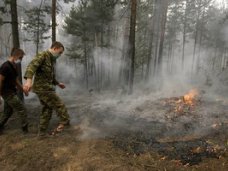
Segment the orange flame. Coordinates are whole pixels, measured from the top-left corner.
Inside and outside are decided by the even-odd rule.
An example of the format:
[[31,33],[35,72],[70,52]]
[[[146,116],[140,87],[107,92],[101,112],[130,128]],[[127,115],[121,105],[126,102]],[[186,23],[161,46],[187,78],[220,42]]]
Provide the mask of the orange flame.
[[184,95],[183,99],[186,104],[193,105],[194,103],[194,101],[197,95],[198,95],[198,91],[195,89],[191,90],[187,93],[189,94]]

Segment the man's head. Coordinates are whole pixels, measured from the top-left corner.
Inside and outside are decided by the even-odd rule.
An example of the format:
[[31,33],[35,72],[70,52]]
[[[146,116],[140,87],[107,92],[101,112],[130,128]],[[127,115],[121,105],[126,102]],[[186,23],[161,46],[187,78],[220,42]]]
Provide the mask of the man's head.
[[19,48],[12,48],[11,53],[11,57],[13,60],[13,62],[17,63],[21,62],[25,54],[23,50]]
[[60,55],[61,57],[61,55],[64,51],[65,48],[64,48],[63,44],[57,41],[55,42],[53,42],[51,46],[50,51],[55,58],[58,58]]

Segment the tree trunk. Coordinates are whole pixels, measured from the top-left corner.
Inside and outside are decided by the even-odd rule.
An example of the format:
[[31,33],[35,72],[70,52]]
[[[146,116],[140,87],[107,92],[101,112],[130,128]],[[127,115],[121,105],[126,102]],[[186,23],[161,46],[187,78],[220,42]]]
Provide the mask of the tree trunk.
[[167,69],[168,73],[172,74],[171,73],[172,69],[172,41],[170,38],[169,42],[168,53],[168,60]]
[[[148,82],[149,78],[149,77],[151,73],[151,62],[153,50],[153,43],[154,37],[155,21],[155,17],[153,17],[150,28],[149,33],[150,34],[149,39],[149,44],[147,58],[147,62],[146,75],[146,79]],[[154,12],[153,12],[156,16],[157,12],[157,8],[154,8]],[[155,6],[157,5],[158,1],[159,0],[155,0],[154,5]]]
[[155,41],[154,53],[153,66],[153,77],[154,79],[157,73],[158,57],[158,53],[159,41],[160,25],[161,27],[160,23],[161,11],[160,13],[161,9],[161,3],[159,0],[156,5],[156,7],[158,10],[155,15],[154,17],[155,19],[154,25],[156,22],[156,25],[154,33],[156,38]]
[[13,46],[16,48],[20,48],[19,38],[18,23],[17,7],[17,0],[11,0],[10,3],[11,1],[10,5],[11,7],[11,11],[12,27],[13,42]]
[[123,94],[127,93],[128,84],[129,78],[129,67],[130,69],[129,65],[130,65],[128,53],[129,45],[129,24],[130,26],[129,22],[130,22],[129,18],[126,18],[125,25],[123,26],[124,28],[124,39],[123,37],[124,41],[122,51],[121,67],[120,70],[119,77],[119,81],[121,84],[122,92]]
[[223,67],[227,68],[228,66],[228,48],[226,48],[225,53],[225,66]]
[[182,45],[183,43],[182,48],[182,69],[184,69],[185,54],[185,50],[186,40],[186,34],[187,20],[187,14],[188,4],[188,0],[186,0],[186,4],[185,9],[184,18],[183,33],[183,41]]
[[192,61],[191,76],[193,74],[194,70],[194,65],[195,61],[196,51],[198,39],[198,32],[199,24],[200,12],[201,0],[200,1],[200,3],[197,9],[197,14],[196,23],[195,34],[194,43],[193,56]]
[[41,0],[41,2],[39,8],[38,14],[37,19],[38,17],[37,21],[38,19],[37,23],[38,21],[37,26],[36,41],[36,54],[38,54],[39,50],[39,44],[40,40],[39,42],[40,36],[40,13],[42,6],[44,0]]
[[[103,86],[104,78],[103,74],[104,76],[103,69],[102,56],[100,56],[100,79],[101,87],[100,85],[102,91]],[[103,20],[102,22],[102,26],[101,27],[102,29],[100,33],[100,45],[102,49],[104,46],[104,39],[103,24]]]
[[[19,35],[18,26],[18,22],[17,5],[17,0],[11,0],[10,3],[11,12],[12,28],[13,43],[13,47],[16,48],[20,48]],[[21,64],[17,64],[17,69],[19,77],[19,80],[22,85],[22,73]],[[24,101],[24,99],[23,92],[19,90],[18,95],[21,100]]]
[[226,67],[226,47],[224,47],[223,51],[221,57],[222,55],[222,60],[221,67],[223,71]]
[[203,24],[205,16],[205,6],[204,9],[201,23],[200,32],[199,45],[199,49],[196,62],[196,72],[198,75],[200,68],[200,64],[201,52],[203,35]]
[[[100,91],[99,82],[99,61],[98,61],[96,66],[96,62],[93,55],[94,70],[94,79],[96,83],[96,88],[98,92]],[[97,46],[98,47],[97,33],[95,33],[94,36],[94,50]]]
[[84,30],[83,34],[84,40],[83,39],[84,43],[83,42],[84,46],[84,58],[85,62],[84,63],[85,71],[85,75],[86,87],[88,91],[88,66],[87,51],[87,46],[86,37],[86,33]]
[[161,22],[162,26],[161,24],[160,40],[159,48],[158,61],[158,67],[159,77],[162,70],[162,66],[163,52],[164,43],[165,35],[166,26],[167,18],[168,4],[168,0],[164,0],[164,2],[162,4],[162,18]]
[[52,42],[55,42],[56,40],[56,0],[52,0]]
[[134,68],[135,62],[135,35],[136,19],[136,14],[137,4],[137,0],[132,0],[131,3],[131,12],[130,27],[129,44],[129,53],[131,60],[130,65],[131,63],[130,71],[129,88],[129,89],[128,93],[131,94],[133,93],[133,86],[134,78],[135,66]]
[[214,49],[216,49],[214,51],[214,55],[212,61],[212,69],[214,72],[215,68],[215,62],[217,58],[217,56],[218,48],[216,44]]

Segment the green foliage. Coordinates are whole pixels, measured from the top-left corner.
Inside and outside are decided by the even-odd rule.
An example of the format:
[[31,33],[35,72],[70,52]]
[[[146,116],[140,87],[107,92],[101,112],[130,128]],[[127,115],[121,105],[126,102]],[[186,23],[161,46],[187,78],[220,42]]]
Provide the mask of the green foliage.
[[27,19],[25,20],[23,29],[28,32],[31,36],[30,38],[27,37],[26,41],[33,41],[37,43],[37,34],[39,34],[39,39],[43,40],[46,39],[50,38],[50,36],[44,36],[45,33],[48,32],[51,26],[45,22],[46,15],[49,13],[50,9],[50,7],[49,6],[45,6],[41,9],[40,9],[37,7],[35,7],[31,9],[25,11],[26,16],[27,14]]
[[[77,58],[82,58],[82,49],[86,47],[82,46],[86,43],[88,47],[92,47],[94,43],[95,39],[94,41],[95,34],[99,34],[107,37],[106,30],[108,25],[113,19],[114,12],[114,8],[118,0],[80,0],[78,6],[72,6],[69,16],[65,18],[65,23],[66,23],[64,27],[67,33],[80,38],[80,40],[74,43],[73,44],[74,47],[71,48],[69,56]],[[102,46],[106,46],[103,41],[99,44]],[[76,44],[80,44],[81,42],[81,46],[79,46],[75,47],[75,43]],[[89,48],[88,51],[90,50]]]
[[[164,54],[165,56],[167,51],[168,52],[170,45],[176,49],[182,50],[183,33],[185,28],[186,39],[186,43],[192,42],[196,37],[196,28],[198,32],[197,41],[197,45],[205,48],[209,48],[220,47],[222,50],[226,44],[222,35],[221,30],[225,26],[227,18],[228,18],[226,14],[215,6],[213,4],[213,0],[173,0],[169,2],[169,6],[167,15],[167,19],[165,35]],[[157,35],[156,30],[152,33],[152,27],[158,23],[153,23],[153,18],[155,15],[153,7],[158,8],[154,4],[155,0],[143,0],[138,3],[137,14],[137,21],[136,44],[136,61],[135,65],[139,68],[143,65],[147,64],[147,57],[149,49],[149,35],[154,34],[155,40]],[[155,48],[155,42],[153,42],[152,48]],[[155,52],[155,49],[151,50]],[[161,32],[159,30],[158,34]]]
[[5,13],[6,12],[6,8],[4,6],[0,6],[0,11],[1,13]]
[[10,4],[10,1],[12,0],[4,0],[5,4]]
[[64,0],[65,3],[74,2],[77,0]]
[[6,0],[2,0],[4,1],[0,2],[0,26],[4,24],[3,20],[4,22],[3,18],[4,20],[4,16],[8,11],[8,7],[9,7],[7,3],[6,4]]
[[137,20],[136,39],[136,50],[135,67],[137,68],[141,67],[146,61],[147,60],[146,58],[148,54],[148,42],[147,38],[149,30],[149,27],[151,27],[151,22],[153,10],[152,1],[144,1],[138,4],[137,13]]
[[74,59],[78,61],[78,62],[83,64],[84,62],[84,54],[82,44],[78,43],[76,44],[73,45],[75,46],[72,46],[68,48],[67,47],[67,52],[66,56],[69,56],[70,59]]

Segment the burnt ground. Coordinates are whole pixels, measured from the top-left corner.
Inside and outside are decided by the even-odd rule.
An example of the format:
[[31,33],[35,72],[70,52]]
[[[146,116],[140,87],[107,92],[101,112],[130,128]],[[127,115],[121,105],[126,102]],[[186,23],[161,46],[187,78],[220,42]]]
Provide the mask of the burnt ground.
[[[228,170],[228,134],[227,130],[228,124],[228,106],[227,99],[219,99],[203,97],[197,100],[195,106],[182,106],[181,111],[176,111],[177,100],[182,97],[177,97],[153,99],[149,95],[142,98],[116,98],[116,96],[102,95],[80,94],[76,91],[74,99],[61,95],[67,105],[72,121],[70,127],[60,134],[43,139],[37,139],[38,118],[41,108],[37,99],[31,99],[26,101],[29,116],[30,126],[30,134],[24,135],[20,132],[18,118],[15,114],[9,121],[3,135],[0,136],[0,170],[8,171],[15,170],[40,170],[44,171],[49,170],[61,171],[70,170],[84,171],[103,170],[125,170],[129,171],[148,170],[211,170],[215,171],[220,170]],[[57,119],[54,114],[50,124],[50,131],[57,125]]]

